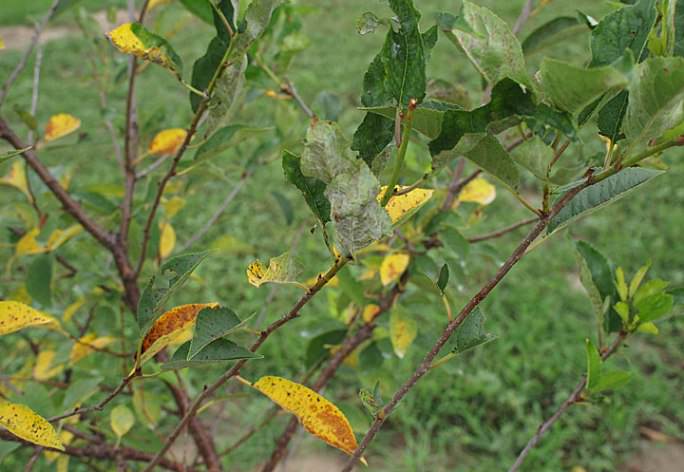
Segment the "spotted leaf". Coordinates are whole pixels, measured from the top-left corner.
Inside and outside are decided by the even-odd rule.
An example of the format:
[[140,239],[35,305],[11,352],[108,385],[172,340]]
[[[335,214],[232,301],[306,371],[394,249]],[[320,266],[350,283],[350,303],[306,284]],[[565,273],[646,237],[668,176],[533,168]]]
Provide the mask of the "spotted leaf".
[[64,450],[63,446],[56,431],[50,423],[31,409],[25,405],[8,402],[0,399],[0,424],[17,437],[34,444],[45,447]]
[[258,287],[265,283],[297,283],[296,278],[299,274],[300,270],[295,261],[290,256],[288,252],[270,259],[267,266],[257,259],[249,265],[246,272],[248,281],[251,285]]
[[0,301],[0,335],[8,334],[22,329],[27,327],[54,324],[58,323],[56,319],[32,308],[22,303],[13,301]]
[[399,253],[395,254],[391,254],[385,257],[382,262],[380,268],[380,277],[383,286],[386,286],[399,279],[399,278],[407,268],[410,261],[410,257],[408,254]]
[[46,142],[54,141],[72,133],[78,129],[81,125],[81,120],[67,113],[60,113],[62,114],[57,114],[50,117],[46,126],[44,134],[44,138]]
[[145,60],[158,64],[180,76],[182,68],[182,61],[167,41],[163,38],[147,30],[144,26],[139,23],[124,23],[108,33],[107,35],[116,48],[123,53],[130,54]]
[[390,315],[390,338],[395,353],[399,358],[403,358],[407,350],[417,336],[417,324],[414,318],[401,309],[395,308]]
[[[409,216],[423,205],[432,197],[434,190],[428,189],[416,188],[404,194],[392,196],[385,207],[390,218],[393,225]],[[386,186],[383,186],[378,196],[378,201],[380,201],[386,190]],[[400,192],[408,187],[398,187],[394,190]]]

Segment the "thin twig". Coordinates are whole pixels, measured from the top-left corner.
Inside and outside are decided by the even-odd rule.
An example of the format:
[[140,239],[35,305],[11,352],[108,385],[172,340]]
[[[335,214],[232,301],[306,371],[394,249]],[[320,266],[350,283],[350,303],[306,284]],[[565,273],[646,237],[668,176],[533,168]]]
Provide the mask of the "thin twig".
[[527,0],[523,6],[521,11],[513,27],[512,28],[512,32],[515,34],[519,33],[522,28],[529,18],[532,12],[534,0]]
[[471,237],[467,239],[469,243],[476,243],[492,239],[495,239],[505,235],[517,229],[534,223],[538,221],[538,218],[531,218],[529,219],[523,220],[498,230],[478,236]]
[[59,6],[60,6],[61,0],[53,0],[53,1],[48,11],[41,21],[35,26],[34,33],[28,46],[20,60],[13,71],[12,71],[0,90],[0,107],[2,106],[11,87],[17,79],[26,66],[29,58],[36,46],[44,29],[56,13]]
[[[34,69],[32,91],[30,112],[33,117],[35,117],[37,113],[39,94],[40,79],[43,57],[43,48],[39,46],[36,52],[36,57],[34,65]],[[35,141],[34,131],[30,129],[27,140],[30,145],[35,146],[36,142]]]

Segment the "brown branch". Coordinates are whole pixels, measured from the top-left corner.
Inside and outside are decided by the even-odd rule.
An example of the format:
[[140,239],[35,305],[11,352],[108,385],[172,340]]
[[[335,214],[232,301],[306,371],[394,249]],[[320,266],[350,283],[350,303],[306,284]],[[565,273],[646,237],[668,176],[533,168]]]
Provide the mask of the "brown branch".
[[[542,438],[558,420],[563,414],[567,410],[575,404],[583,400],[583,394],[586,386],[587,378],[583,376],[570,395],[557,409],[550,417],[541,424],[532,438],[528,442],[516,459],[513,465],[509,468],[508,472],[513,472],[517,471],[531,451],[541,440]],[[624,332],[620,332],[610,347],[601,354],[602,360],[605,360],[615,353],[628,335]]]
[[357,449],[344,467],[343,471],[349,472],[356,463],[382,426],[401,400],[429,370],[434,360],[454,332],[473,311],[491,292],[520,260],[534,240],[544,231],[552,217],[582,190],[591,184],[591,179],[588,180],[569,191],[562,197],[549,213],[540,218],[538,222],[489,281],[469,300],[459,313],[457,317],[448,323],[437,341],[411,376],[395,393],[392,398],[387,404],[377,415],[369,430]]
[[469,243],[476,243],[492,239],[496,239],[522,227],[532,224],[538,221],[538,218],[532,218],[523,220],[498,230],[478,236],[471,237],[467,239]]
[[[461,179],[457,168],[457,172],[454,172],[454,176],[448,188],[446,198],[445,198],[441,207],[441,211],[448,211],[452,207],[455,200],[464,187],[482,173],[481,169],[476,170],[464,179]],[[463,160],[459,162],[464,162]]]
[[511,31],[515,34],[519,33],[522,28],[529,18],[530,14],[532,13],[532,9],[534,0],[526,0],[516,21]]
[[[229,379],[239,374],[241,369],[248,360],[243,358],[211,385],[206,387],[202,391],[189,406],[186,413],[170,434],[164,444],[155,456],[145,468],[145,472],[153,471],[154,467],[169,449],[178,437],[184,428],[196,414],[203,401],[212,395]],[[317,281],[303,294],[290,311],[261,331],[258,338],[250,348],[250,352],[256,352],[263,343],[276,331],[285,324],[299,316],[301,310],[348,262],[349,258],[338,258],[335,263],[324,275],[320,275]]]
[[306,103],[303,99],[294,85],[289,79],[285,79],[284,83],[281,86],[281,91],[291,97],[303,112],[310,118],[314,118],[316,115]]

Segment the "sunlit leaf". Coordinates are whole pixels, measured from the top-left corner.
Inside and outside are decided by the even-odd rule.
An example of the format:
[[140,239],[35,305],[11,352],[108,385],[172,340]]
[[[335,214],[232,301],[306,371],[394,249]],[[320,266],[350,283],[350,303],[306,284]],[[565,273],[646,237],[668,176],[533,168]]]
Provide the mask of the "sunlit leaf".
[[163,155],[175,155],[178,151],[187,136],[187,130],[180,128],[172,128],[163,130],[157,133],[149,145],[148,151],[150,154],[162,156]]
[[0,335],[9,334],[27,327],[54,324],[58,324],[56,319],[32,308],[22,303],[13,301],[0,301]]
[[[435,190],[430,189],[416,188],[408,192],[398,195],[393,195],[385,206],[385,209],[389,215],[392,224],[396,224],[400,221],[408,217],[430,200]],[[383,186],[377,196],[378,201],[380,201],[388,186]],[[401,192],[408,187],[399,186],[395,188],[395,192]]]
[[400,308],[394,308],[390,315],[390,339],[395,353],[399,358],[403,358],[406,352],[416,337],[418,327],[415,318],[409,313]]
[[160,259],[165,259],[171,255],[175,247],[176,241],[176,234],[174,229],[170,223],[167,222],[160,225],[159,255]]
[[182,69],[182,62],[180,58],[165,39],[149,31],[141,23],[124,23],[108,33],[107,34],[113,45],[120,51],[126,54],[130,54],[145,60],[158,64],[180,76]]
[[496,187],[483,177],[478,177],[469,182],[461,191],[458,196],[458,201],[463,202],[470,202],[477,203],[481,205],[488,205],[494,201],[496,197]]
[[10,432],[16,436],[26,441],[40,446],[62,450],[65,450],[53,426],[44,418],[25,405],[13,403],[0,399],[0,424]]
[[401,253],[397,253],[386,256],[383,260],[380,267],[380,276],[382,285],[386,286],[398,280],[408,266],[411,257],[407,254]]
[[44,137],[46,142],[57,140],[77,130],[81,125],[81,120],[67,113],[62,113],[51,116],[45,128]]
[[248,282],[253,286],[258,287],[265,283],[298,283],[296,279],[299,275],[301,271],[295,260],[290,255],[288,251],[279,256],[271,258],[267,266],[257,259],[249,265],[246,271]]
[[357,442],[350,423],[343,413],[332,403],[321,395],[305,386],[280,377],[266,376],[260,378],[253,386],[285,410],[295,415],[307,431],[316,436],[328,444],[351,455],[357,447]]
[[38,254],[46,252],[46,248],[38,242],[37,237],[40,233],[40,228],[33,228],[25,233],[17,242],[15,249],[16,256]]

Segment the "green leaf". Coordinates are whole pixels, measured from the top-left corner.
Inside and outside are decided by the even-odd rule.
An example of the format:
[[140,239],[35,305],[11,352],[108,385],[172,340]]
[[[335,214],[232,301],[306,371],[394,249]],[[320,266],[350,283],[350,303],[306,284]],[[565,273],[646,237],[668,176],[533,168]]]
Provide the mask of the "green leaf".
[[321,334],[311,339],[308,344],[305,357],[305,365],[307,369],[310,369],[323,359],[328,357],[330,355],[329,346],[335,346],[341,343],[347,335],[347,329],[336,329]]
[[234,124],[222,128],[217,131],[205,142],[196,150],[193,160],[197,163],[211,159],[232,148],[239,142],[243,142],[246,138],[266,132],[271,128],[254,128],[244,124]]
[[619,370],[614,370],[612,371],[602,371],[599,380],[595,383],[591,393],[598,393],[607,390],[615,390],[627,384],[632,379],[632,373],[630,372]]
[[645,297],[639,300],[635,305],[640,322],[644,323],[656,321],[667,315],[671,312],[674,305],[674,299],[672,295],[666,293],[660,292]]
[[207,117],[203,132],[204,137],[206,138],[212,135],[216,129],[230,121],[235,110],[238,106],[242,95],[245,78],[245,72],[247,65],[247,57],[243,54],[230,61],[217,80],[215,88],[207,106]]
[[669,282],[665,281],[661,279],[652,279],[642,285],[636,292],[632,300],[635,305],[640,304],[642,300],[646,298],[664,291],[669,285]]
[[284,151],[282,161],[283,170],[287,180],[298,188],[303,195],[309,207],[316,217],[324,224],[330,221],[330,203],[325,195],[326,184],[322,181],[314,177],[307,177],[303,175],[300,165],[300,158],[287,151]]
[[214,341],[227,335],[239,327],[244,323],[232,309],[225,307],[207,307],[198,313],[195,323],[193,336],[190,345],[187,360],[193,360],[201,350]]
[[454,227],[446,224],[438,233],[446,248],[450,249],[451,251],[461,259],[465,259],[469,253],[470,244],[466,238]]
[[203,21],[207,23],[212,24],[213,16],[213,10],[209,2],[211,0],[180,0],[183,6],[190,12],[199,18]]
[[256,40],[262,35],[269,24],[274,10],[282,3],[282,0],[252,0],[249,4],[245,13],[244,19],[236,36],[234,37],[229,59],[242,57]]
[[162,365],[162,371],[175,370],[191,367],[202,367],[225,361],[245,359],[260,359],[264,357],[255,353],[226,339],[220,338],[209,344],[197,354],[191,360],[187,360],[191,341],[186,342],[178,348],[170,360]]
[[25,285],[29,295],[44,307],[50,307],[52,303],[52,283],[53,267],[52,256],[48,254],[43,254],[35,257],[28,268]]
[[447,264],[444,264],[441,269],[439,275],[438,279],[436,284],[442,293],[444,294],[447,285],[449,280],[449,268]]
[[[412,123],[413,129],[419,132],[430,139],[436,139],[440,134],[442,127],[442,122],[445,110],[454,109],[458,109],[458,107],[437,102],[425,102],[414,110]],[[365,107],[360,109],[364,111],[382,116],[391,120],[395,119],[396,107],[386,107]],[[394,131],[392,126],[392,132],[389,137],[391,141]]]
[[488,9],[464,0],[460,21],[455,23],[450,32],[458,44],[478,71],[488,83],[493,85],[505,78],[509,78],[519,83],[527,86],[531,86],[525,63],[522,48],[517,38],[507,23]]
[[110,412],[110,424],[113,431],[115,433],[119,440],[128,433],[135,423],[135,417],[129,408],[124,405],[118,405]]
[[152,276],[143,290],[138,307],[137,320],[142,332],[146,332],[152,322],[162,314],[164,305],[168,299],[186,280],[199,264],[203,261],[207,254],[206,252],[203,253],[192,253],[171,257],[162,264],[158,272]]
[[626,283],[625,278],[624,271],[622,267],[618,267],[616,270],[616,279],[615,284],[621,301],[627,301],[629,292],[628,291],[628,287]]
[[676,56],[684,57],[684,0],[676,0],[676,2],[671,1],[670,4],[675,9],[673,19],[674,28],[673,43],[674,41],[673,54]]
[[641,267],[633,277],[630,282],[629,289],[629,297],[632,298],[634,297],[651,265],[650,260],[648,263]]
[[664,173],[661,171],[643,168],[629,167],[589,187],[582,190],[563,208],[552,218],[547,229],[548,234],[560,229],[581,216],[587,215],[623,197],[646,182]]
[[333,122],[314,120],[310,125],[307,132],[304,150],[301,159],[301,170],[304,176],[316,178],[328,184],[337,176],[343,173],[353,172],[356,165],[356,160],[350,154],[348,150],[348,143],[338,125]]
[[588,29],[586,23],[577,17],[564,17],[555,18],[543,24],[530,33],[525,39],[522,44],[522,50],[525,55],[533,54],[558,41],[561,37]]
[[496,336],[490,333],[485,332],[484,325],[486,317],[480,308],[476,307],[457,329],[455,335],[455,346],[452,350],[453,353],[460,354],[481,345],[495,340]]
[[464,156],[479,166],[487,172],[512,188],[517,188],[519,181],[519,172],[514,162],[508,153],[503,147],[495,136],[489,134],[477,140],[475,145],[461,151]]
[[580,164],[576,163],[571,164],[571,167],[563,167],[557,163],[550,175],[547,176],[548,167],[554,156],[554,150],[549,146],[537,135],[516,147],[510,153],[511,158],[518,164],[529,171],[536,177],[542,181],[557,185],[562,185],[568,183],[582,168]]
[[550,58],[545,58],[541,65],[540,72],[542,87],[544,94],[555,106],[576,116],[588,106],[606,94],[613,95],[617,93],[628,85],[628,78],[623,72],[612,66],[600,67],[589,69],[580,67],[558,60]]
[[608,332],[620,331],[622,325],[621,320],[618,314],[612,309],[608,312],[608,316],[603,317],[605,300],[608,299],[608,305],[611,306],[618,301],[618,297],[617,290],[613,282],[614,278],[613,269],[607,258],[595,248],[585,241],[578,241],[576,244],[576,249],[581,259],[581,268],[586,268],[581,279],[591,298],[596,310],[600,313],[603,318],[603,328]]
[[585,341],[587,364],[587,374],[586,372],[587,380],[587,389],[589,392],[593,392],[601,377],[601,366],[602,362],[598,351],[591,341],[588,337]]
[[24,152],[32,148],[30,147],[26,147],[26,148],[18,150],[13,150],[5,152],[0,154],[0,164],[11,159],[21,155]]
[[[394,118],[390,119],[374,113],[368,112],[354,134],[351,149],[359,152],[359,157],[365,161],[370,166],[372,166],[376,158],[392,141],[395,133]],[[391,110],[396,110],[392,106]]]
[[99,387],[102,383],[104,379],[101,377],[89,377],[91,378],[76,379],[71,383],[64,394],[61,410],[65,411],[72,410],[78,405],[83,403],[94,394],[99,391]]
[[629,86],[630,98],[625,117],[624,132],[629,141],[626,145],[625,155],[633,154],[649,145],[650,141],[661,137],[665,132],[684,123],[684,58],[657,58],[648,59],[638,66],[635,76]]
[[357,251],[380,239],[391,231],[392,224],[388,214],[380,205],[377,198],[380,188],[378,180],[372,173],[364,161],[358,159],[353,169],[338,174],[328,186],[325,193],[331,205],[331,218],[334,223],[338,248],[344,255],[352,255]]

